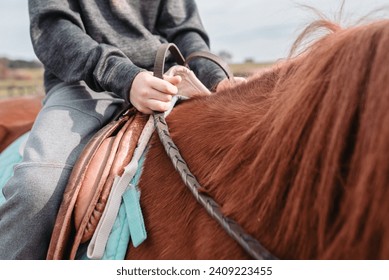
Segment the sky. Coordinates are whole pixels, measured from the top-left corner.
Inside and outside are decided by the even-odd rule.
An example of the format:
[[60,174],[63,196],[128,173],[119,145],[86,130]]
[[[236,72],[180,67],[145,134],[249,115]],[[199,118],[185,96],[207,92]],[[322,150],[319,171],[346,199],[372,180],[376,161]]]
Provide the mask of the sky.
[[[233,62],[241,62],[249,59],[259,62],[265,62],[272,61],[286,57],[294,40],[307,24],[316,19],[315,14],[300,5],[308,5],[317,9],[334,21],[342,2],[341,0],[223,0],[196,0],[203,23],[211,39],[211,50],[215,53],[225,51],[231,54]],[[0,7],[0,57],[7,57],[17,59],[35,60],[36,59],[30,40],[29,31],[28,0],[1,0]],[[340,22],[343,26],[348,26],[353,24],[360,18],[377,9],[385,8],[371,16],[370,19],[381,18],[389,18],[389,0],[346,0],[343,16]]]

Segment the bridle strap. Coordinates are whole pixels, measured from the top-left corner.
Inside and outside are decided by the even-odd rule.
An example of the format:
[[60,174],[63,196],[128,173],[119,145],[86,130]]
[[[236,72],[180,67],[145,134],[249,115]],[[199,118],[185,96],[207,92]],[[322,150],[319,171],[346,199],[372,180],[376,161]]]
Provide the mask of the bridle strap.
[[209,52],[201,51],[197,51],[192,53],[185,59],[185,64],[189,69],[189,64],[192,60],[200,58],[203,58],[211,61],[219,66],[224,72],[228,78],[231,82],[234,82],[234,76],[227,63],[219,57]]
[[[203,193],[199,192],[200,185],[195,176],[191,172],[187,164],[181,155],[177,147],[171,138],[170,133],[165,118],[164,113],[155,112],[153,116],[157,132],[166,152],[183,181],[195,197],[198,202],[205,208],[209,215],[215,219],[238,244],[254,259],[263,259],[272,260],[277,259],[268,251],[255,239],[244,231],[242,227],[233,220],[227,217],[223,214],[219,205],[215,202],[213,198]],[[167,50],[179,51],[175,45],[171,44],[162,45],[162,50],[157,53],[161,54],[165,55],[157,55],[157,59],[165,59]],[[158,67],[153,69],[160,71],[154,75],[161,78],[163,77],[163,63],[156,61]],[[229,78],[233,77],[232,74]]]
[[171,54],[179,65],[185,66],[189,69],[189,63],[195,59],[202,58],[206,59],[213,62],[221,68],[231,82],[234,82],[234,76],[227,63],[219,57],[209,52],[201,51],[197,51],[192,53],[185,59],[175,44],[171,43],[166,43],[161,45],[157,51],[156,57],[154,65],[154,76],[163,79],[164,70],[165,64],[166,59],[170,51]]
[[174,57],[176,62],[180,65],[185,65],[185,59],[175,44],[171,43],[167,43],[163,44],[158,48],[155,60],[154,67],[153,72],[154,70],[154,76],[159,77],[157,78],[163,79],[164,70],[165,64],[166,59],[169,53],[169,50],[173,57]]

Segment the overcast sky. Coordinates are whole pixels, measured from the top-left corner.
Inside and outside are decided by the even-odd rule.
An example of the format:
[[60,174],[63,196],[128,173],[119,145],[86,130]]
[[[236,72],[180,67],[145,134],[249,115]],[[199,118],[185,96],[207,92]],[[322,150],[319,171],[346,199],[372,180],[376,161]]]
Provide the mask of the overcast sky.
[[[223,50],[231,53],[234,62],[240,62],[248,58],[258,61],[272,61],[286,56],[293,41],[304,26],[315,18],[313,13],[303,8],[297,4],[306,4],[316,8],[334,20],[342,0],[239,0],[197,0],[203,23],[211,38],[211,47],[213,52],[217,53]],[[7,56],[13,58],[36,59],[30,42],[29,31],[29,22],[27,4],[28,0],[1,0],[0,7],[0,56]],[[362,16],[378,8],[386,6],[385,10],[372,17],[389,18],[389,0],[346,0],[344,16],[345,20],[341,22],[345,25],[349,25]]]

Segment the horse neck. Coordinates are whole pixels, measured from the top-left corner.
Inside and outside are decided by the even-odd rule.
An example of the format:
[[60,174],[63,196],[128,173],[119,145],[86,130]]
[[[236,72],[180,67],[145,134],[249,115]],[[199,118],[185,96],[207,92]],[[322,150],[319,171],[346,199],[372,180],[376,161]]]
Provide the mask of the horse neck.
[[253,197],[258,177],[251,164],[256,156],[255,151],[259,149],[260,140],[261,136],[258,132],[258,123],[263,115],[267,112],[270,103],[266,94],[275,86],[277,75],[273,72],[269,72],[261,82],[254,80],[250,81],[246,84],[209,97],[195,99],[182,104],[177,107],[168,119],[171,135],[192,172],[197,178],[202,187],[202,192],[206,192],[221,205],[225,215],[232,217],[259,240],[264,240],[258,230],[258,213],[260,200]]
[[[383,114],[382,119],[387,117],[382,100],[374,103],[378,110],[368,108],[364,95],[358,90],[365,87],[362,83],[365,73],[351,72],[348,64],[331,64],[332,61],[317,61],[317,53],[306,66],[288,67],[279,78],[276,72],[271,72],[267,79],[255,79],[246,84],[206,98],[192,100],[178,107],[168,120],[174,140],[203,188],[220,204],[225,215],[235,219],[278,258],[385,258],[389,244],[384,237],[388,234],[388,227],[382,224],[389,209],[387,205],[378,201],[387,196],[384,175],[374,183],[374,193],[365,178],[371,178],[381,170],[363,160],[366,140],[374,134],[381,146],[371,146],[372,151],[378,155],[385,147],[384,141],[378,131],[389,133],[378,121],[379,129],[374,129],[364,117],[373,114]],[[331,74],[360,77],[350,80],[350,84],[337,83],[338,79],[325,78],[321,76],[324,72]],[[372,246],[378,231],[380,250]],[[373,96],[380,91],[378,86],[368,94]],[[366,171],[363,179],[358,170]],[[382,160],[382,171],[388,162]],[[291,82],[288,84],[288,75],[292,75]],[[358,240],[358,247],[351,241]],[[372,111],[365,114],[365,109]]]

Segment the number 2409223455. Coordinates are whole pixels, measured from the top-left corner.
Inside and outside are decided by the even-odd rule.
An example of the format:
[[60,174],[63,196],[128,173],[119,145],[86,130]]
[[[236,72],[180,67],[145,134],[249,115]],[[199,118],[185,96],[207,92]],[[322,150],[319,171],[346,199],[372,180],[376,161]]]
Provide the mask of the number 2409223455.
[[260,275],[265,276],[265,275],[269,276],[272,275],[272,267],[210,267],[209,270],[209,275]]

